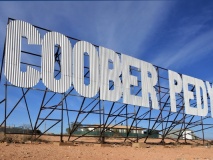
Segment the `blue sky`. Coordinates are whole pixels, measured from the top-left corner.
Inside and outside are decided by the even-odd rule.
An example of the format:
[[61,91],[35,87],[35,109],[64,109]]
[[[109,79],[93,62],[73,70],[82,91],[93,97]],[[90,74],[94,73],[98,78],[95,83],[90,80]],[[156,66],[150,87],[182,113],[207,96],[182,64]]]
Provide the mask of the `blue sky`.
[[0,26],[1,29],[0,34],[0,48],[2,51],[4,41],[7,19],[9,17],[21,20],[68,35],[83,40],[102,46],[109,48],[115,51],[129,55],[149,62],[156,65],[208,81],[213,81],[213,76],[211,72],[212,65],[211,61],[213,56],[212,52],[213,48],[212,42],[213,38],[213,32],[212,28],[213,24],[213,9],[212,11],[213,2],[207,0],[205,1],[198,0],[192,1],[151,1],[131,2],[127,1],[111,2],[59,2],[0,2],[0,13],[1,17]]
[[65,34],[101,46],[144,60],[158,66],[162,67],[197,78],[213,82],[213,29],[213,1],[209,0],[192,0],[184,1],[173,0],[169,1],[138,1],[132,2],[128,1],[106,2],[89,1],[77,2],[56,2],[0,2],[0,54],[2,54],[6,30],[7,21],[8,17],[25,21],[35,25]]

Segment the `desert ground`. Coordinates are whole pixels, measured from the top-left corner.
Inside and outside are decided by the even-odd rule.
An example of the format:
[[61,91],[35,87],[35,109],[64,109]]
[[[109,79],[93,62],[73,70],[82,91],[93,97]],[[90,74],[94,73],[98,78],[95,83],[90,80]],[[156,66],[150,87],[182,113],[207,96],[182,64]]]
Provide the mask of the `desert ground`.
[[[49,136],[43,138],[49,141],[48,142],[44,141],[37,142],[25,141],[24,143],[16,142],[4,142],[0,143],[0,160],[15,160],[28,159],[39,160],[43,159],[54,160],[68,159],[97,160],[101,159],[104,160],[140,160],[146,159],[147,160],[192,160],[198,160],[205,159],[203,160],[213,159],[213,147],[210,145],[197,145],[193,144],[183,145],[176,145],[167,143],[167,145],[147,144],[141,147],[126,145],[119,143],[115,140],[111,140],[110,144],[103,145],[95,143],[72,143],[64,142],[62,146],[56,139],[55,137],[47,137]],[[95,139],[88,138],[88,142]],[[156,139],[152,142],[157,141]]]

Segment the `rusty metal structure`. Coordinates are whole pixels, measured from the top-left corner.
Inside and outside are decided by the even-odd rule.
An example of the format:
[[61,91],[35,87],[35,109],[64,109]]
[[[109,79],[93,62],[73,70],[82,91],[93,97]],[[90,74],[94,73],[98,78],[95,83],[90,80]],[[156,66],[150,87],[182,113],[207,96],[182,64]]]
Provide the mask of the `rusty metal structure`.
[[[159,142],[164,143],[166,138],[176,142],[182,141],[187,142],[205,143],[207,139],[205,135],[207,132],[213,128],[213,122],[210,113],[205,117],[194,116],[185,114],[185,111],[183,97],[183,93],[177,94],[177,112],[171,112],[170,105],[168,74],[168,70],[161,67],[155,66],[156,70],[158,73],[158,83],[155,87],[159,102],[160,110],[156,110],[152,108],[148,108],[124,104],[120,101],[116,102],[110,102],[99,100],[99,94],[92,98],[81,97],[72,86],[68,92],[61,94],[52,92],[40,83],[32,88],[19,88],[8,83],[4,76],[3,70],[4,66],[4,51],[2,57],[0,78],[1,80],[1,88],[4,88],[4,98],[0,101],[1,113],[0,125],[5,134],[16,134],[14,133],[9,133],[8,128],[9,124],[17,122],[24,123],[28,119],[28,123],[32,132],[27,134],[33,135],[37,138],[45,134],[56,131],[55,135],[60,136],[60,141],[77,141],[84,137],[96,137],[103,143],[106,141],[107,133],[112,133],[116,131],[112,129],[121,126],[126,127],[126,132],[121,135],[115,135],[115,138],[119,138],[124,142],[126,141],[137,142],[142,139],[147,144],[152,137],[152,133],[157,131],[159,135]],[[33,49],[32,48],[23,46],[22,49],[21,68],[24,69],[28,65],[41,71],[41,54],[37,48]],[[55,78],[60,77],[60,48],[55,45]],[[141,137],[137,131],[133,136],[131,135],[133,128],[146,128],[146,133]],[[91,129],[84,130],[83,134],[75,134],[76,130],[81,126],[88,128],[95,123],[95,127]],[[183,140],[183,136],[186,130],[192,130],[195,138],[191,139],[186,138]],[[84,75],[85,79],[90,79],[89,74],[90,70],[87,64],[85,64],[84,71]],[[135,86],[132,90],[133,94],[137,95],[141,95],[141,88]],[[41,33],[50,32],[50,30],[35,26]],[[78,39],[67,36],[73,45]],[[196,102],[191,102],[191,106],[196,106]],[[132,73],[137,72],[134,68],[131,68]],[[90,134],[93,132],[98,129],[97,134]],[[39,135],[36,130],[42,130]],[[14,19],[9,18],[8,23]],[[194,91],[194,87],[192,87],[190,91]],[[94,45],[97,49],[100,46]],[[70,132],[66,133],[66,128]],[[111,87],[113,87],[113,83],[111,83]],[[24,116],[26,120],[22,120]],[[84,124],[91,124],[89,125],[82,125]],[[139,79],[139,84],[141,83]],[[170,135],[175,135],[175,137]]]

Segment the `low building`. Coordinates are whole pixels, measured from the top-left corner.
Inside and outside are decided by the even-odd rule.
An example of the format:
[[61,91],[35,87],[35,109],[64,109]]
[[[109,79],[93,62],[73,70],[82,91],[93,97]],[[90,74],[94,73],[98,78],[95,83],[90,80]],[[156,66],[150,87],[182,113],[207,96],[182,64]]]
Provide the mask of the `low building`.
[[149,131],[148,133],[148,129],[139,127],[131,126],[133,127],[121,125],[105,125],[107,126],[95,124],[94,125],[86,124],[81,124],[76,130],[73,134],[75,135],[79,135],[84,134],[88,132],[87,136],[88,135],[100,135],[100,132],[102,132],[104,128],[104,135],[107,137],[126,137],[128,134],[128,137],[137,137],[141,138],[146,137],[149,133],[149,137],[155,138],[159,138],[159,131],[155,130],[153,131]]
[[186,139],[190,140],[195,139],[196,136],[195,135],[193,131],[188,129],[183,130],[185,129],[180,130],[182,129],[174,129],[172,130],[168,133],[166,137],[174,139],[178,139],[178,138],[180,134],[180,139]]

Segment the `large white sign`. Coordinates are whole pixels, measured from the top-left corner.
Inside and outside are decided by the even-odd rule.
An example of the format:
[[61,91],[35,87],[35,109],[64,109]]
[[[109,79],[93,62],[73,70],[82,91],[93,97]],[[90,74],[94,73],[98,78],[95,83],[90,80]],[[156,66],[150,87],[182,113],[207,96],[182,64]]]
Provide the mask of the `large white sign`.
[[[63,34],[56,32],[47,32],[42,39],[38,30],[33,25],[19,20],[16,20],[9,23],[7,27],[5,57],[5,75],[8,81],[12,84],[19,87],[29,88],[35,86],[41,79],[46,87],[51,90],[58,93],[64,93],[73,85],[76,91],[81,95],[85,97],[94,97],[100,91],[100,100],[117,101],[123,96],[123,103],[128,104],[146,107],[150,107],[149,99],[151,99],[152,104],[150,105],[155,109],[159,109],[159,105],[156,93],[155,87],[158,81],[158,75],[154,66],[147,62],[123,54],[120,56],[112,50],[100,46],[98,51],[90,42],[80,41],[75,44],[73,48],[68,38]],[[180,75],[173,71],[169,70],[168,73],[170,92],[170,97],[171,111],[176,113],[176,94],[184,92],[185,113],[193,115],[206,116],[208,112],[208,107],[207,92],[210,98],[211,111],[213,109],[213,88],[209,82],[205,81],[185,75]],[[28,44],[42,45],[41,72],[28,66],[26,72],[22,72],[20,68],[21,50],[21,41],[22,37],[26,37],[28,41]],[[61,78],[58,80],[54,78],[54,66],[55,62],[54,55],[54,47],[56,44],[60,46],[61,50]],[[140,71],[141,81],[142,96],[135,95],[131,94],[131,86],[139,86],[138,82],[138,78],[130,73],[130,67],[136,68]],[[84,84],[84,52],[88,53],[89,59],[89,66],[90,70],[89,74],[89,84]],[[197,108],[190,106],[190,100],[194,100],[194,93],[189,90],[189,85],[193,85],[195,87]],[[114,88],[109,90],[111,80],[114,84]],[[113,68],[109,68],[109,61],[113,64]],[[211,112],[212,118],[213,116],[213,112]]]

